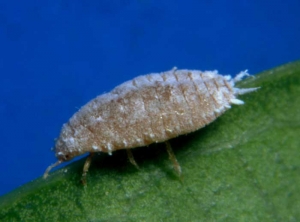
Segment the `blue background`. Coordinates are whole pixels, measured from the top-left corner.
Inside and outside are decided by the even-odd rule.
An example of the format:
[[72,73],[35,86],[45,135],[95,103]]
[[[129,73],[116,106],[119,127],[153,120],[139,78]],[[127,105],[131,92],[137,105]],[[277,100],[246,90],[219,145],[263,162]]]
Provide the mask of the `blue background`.
[[138,75],[168,70],[173,67],[206,70],[218,69],[222,74],[235,74],[244,69],[249,69],[250,73],[256,73],[300,58],[300,0],[279,1],[243,0],[238,1],[226,0],[211,1],[187,0],[154,1],[148,0],[102,0],[88,1],[80,0],[36,1],[32,0],[22,1],[0,1],[0,131],[1,152],[0,171],[0,195],[42,175],[47,166],[55,161],[54,153],[49,150],[54,144],[54,138],[58,136],[61,127],[78,108],[97,95],[110,90],[115,86]]

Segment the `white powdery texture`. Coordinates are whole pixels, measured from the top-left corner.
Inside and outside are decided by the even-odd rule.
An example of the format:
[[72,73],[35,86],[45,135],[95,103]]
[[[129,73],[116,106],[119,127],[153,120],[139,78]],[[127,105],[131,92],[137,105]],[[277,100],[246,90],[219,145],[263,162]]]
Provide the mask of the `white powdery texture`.
[[74,156],[87,152],[110,152],[120,149],[132,148],[147,145],[156,142],[162,142],[183,134],[187,134],[205,126],[214,120],[228,109],[230,108],[230,104],[243,104],[243,101],[237,99],[236,95],[247,93],[256,90],[256,88],[246,89],[242,89],[234,88],[234,83],[249,75],[246,71],[238,74],[236,78],[232,79],[228,76],[220,75],[215,71],[178,70],[174,69],[169,71],[157,74],[151,74],[137,77],[118,86],[109,93],[103,94],[92,100],[75,113],[68,123],[64,125],[62,130],[61,135],[56,144],[56,153],[73,153]]

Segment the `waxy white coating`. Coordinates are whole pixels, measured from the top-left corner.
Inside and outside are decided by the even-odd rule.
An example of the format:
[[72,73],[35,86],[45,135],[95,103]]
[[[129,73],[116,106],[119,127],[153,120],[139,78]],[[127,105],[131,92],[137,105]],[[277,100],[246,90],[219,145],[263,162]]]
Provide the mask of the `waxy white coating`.
[[255,91],[257,88],[240,89],[235,87],[235,82],[240,81],[243,77],[248,76],[247,70],[240,73],[233,79],[229,76],[224,76],[215,71],[179,70],[175,68],[169,71],[139,76],[116,87],[110,92],[99,96],[89,102],[73,115],[67,123],[63,125],[60,135],[56,142],[55,148],[56,156],[59,161],[49,167],[44,174],[45,178],[50,170],[64,161],[68,161],[74,157],[89,152],[105,152],[110,154],[114,151],[121,149],[126,149],[144,146],[154,143],[166,141],[183,134],[189,133],[199,129],[210,123],[222,114],[234,104],[240,105],[244,102],[236,98],[238,95]]

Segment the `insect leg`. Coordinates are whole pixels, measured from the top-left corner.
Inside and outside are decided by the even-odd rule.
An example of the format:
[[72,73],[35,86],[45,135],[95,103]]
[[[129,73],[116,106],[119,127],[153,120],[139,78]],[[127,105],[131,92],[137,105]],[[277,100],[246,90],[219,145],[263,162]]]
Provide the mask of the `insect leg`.
[[92,159],[92,158],[94,154],[94,153],[91,152],[87,158],[84,165],[83,170],[81,181],[85,186],[86,183],[86,176],[90,166]]
[[135,160],[133,155],[130,149],[126,149],[126,150],[128,157],[128,158],[132,165],[133,164],[138,170],[139,168],[139,167]]
[[169,141],[167,141],[165,142],[167,151],[169,155],[170,160],[173,162],[174,169],[175,169],[179,176],[180,176],[182,171],[181,172],[181,168],[172,149],[171,147],[171,143],[170,145]]

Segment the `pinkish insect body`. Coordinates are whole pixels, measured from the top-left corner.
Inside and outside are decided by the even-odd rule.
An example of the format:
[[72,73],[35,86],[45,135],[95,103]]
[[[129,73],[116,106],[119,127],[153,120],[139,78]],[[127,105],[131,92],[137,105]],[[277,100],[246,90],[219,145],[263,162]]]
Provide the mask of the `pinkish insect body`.
[[[76,156],[86,153],[105,152],[110,154],[114,151],[121,149],[127,149],[130,160],[133,164],[136,164],[129,149],[148,145],[152,143],[165,142],[177,136],[195,131],[210,123],[222,114],[234,104],[240,105],[244,102],[237,99],[237,95],[248,93],[257,90],[258,88],[241,89],[234,87],[235,83],[239,81],[244,77],[250,75],[245,71],[240,73],[233,79],[229,76],[222,76],[215,71],[179,70],[175,69],[157,74],[155,73],[147,75],[139,76],[118,86],[108,93],[99,96],[92,100],[84,106],[72,116],[68,123],[63,125],[60,136],[56,142],[55,150],[58,161],[54,164],[48,167],[44,175],[45,178],[51,169],[63,162],[71,159]],[[180,166],[178,164],[169,144],[167,144],[167,148],[177,170],[180,174]],[[85,176],[91,161],[89,157],[84,167],[83,177]]]

